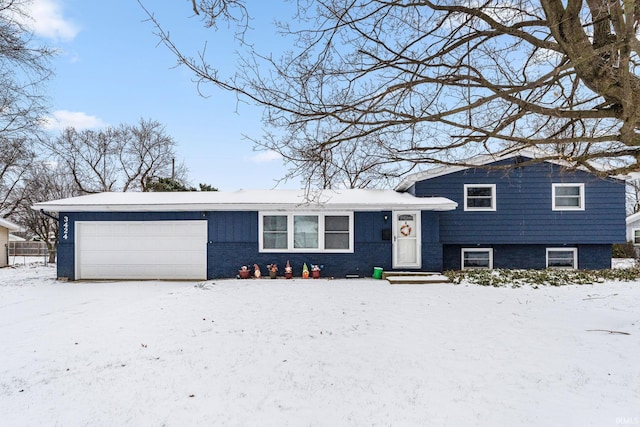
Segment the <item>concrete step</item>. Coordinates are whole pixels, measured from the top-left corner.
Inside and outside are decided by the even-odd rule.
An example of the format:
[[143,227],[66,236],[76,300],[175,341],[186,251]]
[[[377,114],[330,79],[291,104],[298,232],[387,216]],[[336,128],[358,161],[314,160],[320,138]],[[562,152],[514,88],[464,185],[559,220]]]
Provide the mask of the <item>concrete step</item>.
[[383,273],[383,279],[386,279],[391,284],[423,284],[446,283],[450,283],[449,279],[445,276],[439,273],[431,272],[396,272],[392,271]]
[[389,276],[427,276],[440,275],[442,274],[437,272],[415,271],[383,271],[383,278],[385,279]]

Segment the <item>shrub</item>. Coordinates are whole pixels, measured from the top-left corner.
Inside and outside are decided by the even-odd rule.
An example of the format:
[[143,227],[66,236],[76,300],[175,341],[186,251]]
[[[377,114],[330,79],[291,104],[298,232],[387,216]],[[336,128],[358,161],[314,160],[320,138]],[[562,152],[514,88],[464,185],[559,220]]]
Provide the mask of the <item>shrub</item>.
[[447,271],[443,273],[454,284],[465,282],[483,286],[504,287],[520,287],[524,285],[539,286],[553,286],[576,285],[600,283],[607,280],[632,281],[640,279],[640,268],[634,267],[627,269],[582,270],[547,269],[543,270],[483,270]]
[[635,248],[632,242],[629,241],[623,244],[614,244],[612,248],[612,254],[613,258],[636,258],[636,253]]

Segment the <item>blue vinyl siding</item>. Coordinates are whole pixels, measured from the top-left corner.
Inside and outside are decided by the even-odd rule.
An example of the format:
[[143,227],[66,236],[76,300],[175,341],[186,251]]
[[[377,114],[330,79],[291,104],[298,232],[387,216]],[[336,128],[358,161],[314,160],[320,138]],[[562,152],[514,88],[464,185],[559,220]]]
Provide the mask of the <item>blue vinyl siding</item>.
[[[431,196],[443,196],[459,203],[458,210],[442,213],[440,219],[440,239],[443,244],[477,245],[490,244],[536,244],[551,245],[574,244],[608,244],[625,242],[625,186],[623,181],[607,178],[601,178],[583,171],[569,171],[550,163],[540,163],[507,170],[503,169],[470,169],[418,182],[409,190],[418,197]],[[552,211],[552,183],[584,183],[585,197],[585,209],[581,211]],[[496,212],[482,212],[464,211],[464,184],[496,184]],[[493,165],[513,164],[517,159],[510,159]]]
[[[291,264],[295,276],[300,277],[303,263],[323,265],[321,276],[326,277],[343,277],[348,274],[356,274],[362,277],[372,276],[373,267],[381,267],[385,270],[392,270],[392,240],[383,240],[383,230],[392,228],[392,212],[354,212],[354,253],[260,253],[259,249],[257,224],[258,212],[210,212],[210,238],[213,242],[209,248],[209,264],[208,269],[210,278],[227,277],[235,276],[239,267],[243,265],[250,266],[257,263],[265,275],[267,264],[278,263],[280,276],[288,259]],[[442,247],[439,242],[438,221],[438,212],[424,212],[422,217],[423,255],[423,270],[442,271]],[[230,234],[224,228],[242,226],[245,232],[232,242],[222,239]],[[224,222],[225,226],[221,228],[213,224]]]
[[[386,269],[390,268],[391,260],[391,242],[382,239],[382,228],[391,227],[391,212],[386,212],[389,221],[385,224],[383,212],[355,212],[354,217],[354,253],[259,253],[258,212],[210,212],[209,232],[211,241],[208,258],[209,262],[208,269],[210,278],[234,277],[241,266],[258,264],[265,275],[267,264],[276,263],[279,267],[279,275],[283,274],[287,260],[291,263],[295,277],[300,277],[303,263],[322,265],[322,277],[343,277],[347,274],[357,274],[361,276],[371,276],[374,266],[381,266]],[[236,228],[242,228],[242,232],[229,231]]]
[[258,216],[257,212],[244,212],[218,211],[216,212],[208,212],[209,224],[208,228],[209,232],[209,238],[214,244],[223,243],[250,243],[255,242],[257,246],[258,222]]

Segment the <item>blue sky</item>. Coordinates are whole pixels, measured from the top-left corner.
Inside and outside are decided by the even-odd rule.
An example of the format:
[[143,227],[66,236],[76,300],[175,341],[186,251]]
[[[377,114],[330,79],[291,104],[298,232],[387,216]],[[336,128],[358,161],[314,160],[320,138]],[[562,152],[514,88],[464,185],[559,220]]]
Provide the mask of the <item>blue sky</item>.
[[[176,160],[186,163],[192,185],[207,183],[226,191],[242,188],[270,188],[287,172],[282,160],[271,153],[253,151],[252,143],[244,138],[243,133],[258,138],[261,134],[261,109],[244,103],[238,104],[234,95],[210,88],[206,99],[199,96],[192,74],[184,68],[175,68],[176,59],[159,41],[144,11],[136,0],[113,0],[106,2],[79,0],[33,0],[32,13],[35,34],[60,52],[52,63],[55,75],[47,87],[51,108],[50,129],[55,134],[63,127],[92,128],[136,122],[141,118],[157,120],[166,126],[166,130],[178,143]],[[231,72],[235,66],[233,33],[223,25],[218,32],[204,28],[198,17],[194,17],[190,0],[174,1],[142,0],[146,8],[154,12],[157,18],[185,51],[194,54],[208,41],[207,50],[212,62],[224,72]],[[260,42],[278,47],[278,37],[270,24],[275,19],[287,19],[286,3],[269,1],[250,4],[251,12],[260,19],[251,22]],[[277,188],[299,188],[299,182],[290,182]]]

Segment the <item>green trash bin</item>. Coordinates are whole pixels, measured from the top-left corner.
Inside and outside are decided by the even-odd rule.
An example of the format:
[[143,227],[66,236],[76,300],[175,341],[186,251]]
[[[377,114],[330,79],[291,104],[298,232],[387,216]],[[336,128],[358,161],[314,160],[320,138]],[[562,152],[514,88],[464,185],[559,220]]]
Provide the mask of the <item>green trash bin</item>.
[[384,268],[378,267],[374,267],[373,272],[373,278],[376,279],[382,279],[383,269]]

